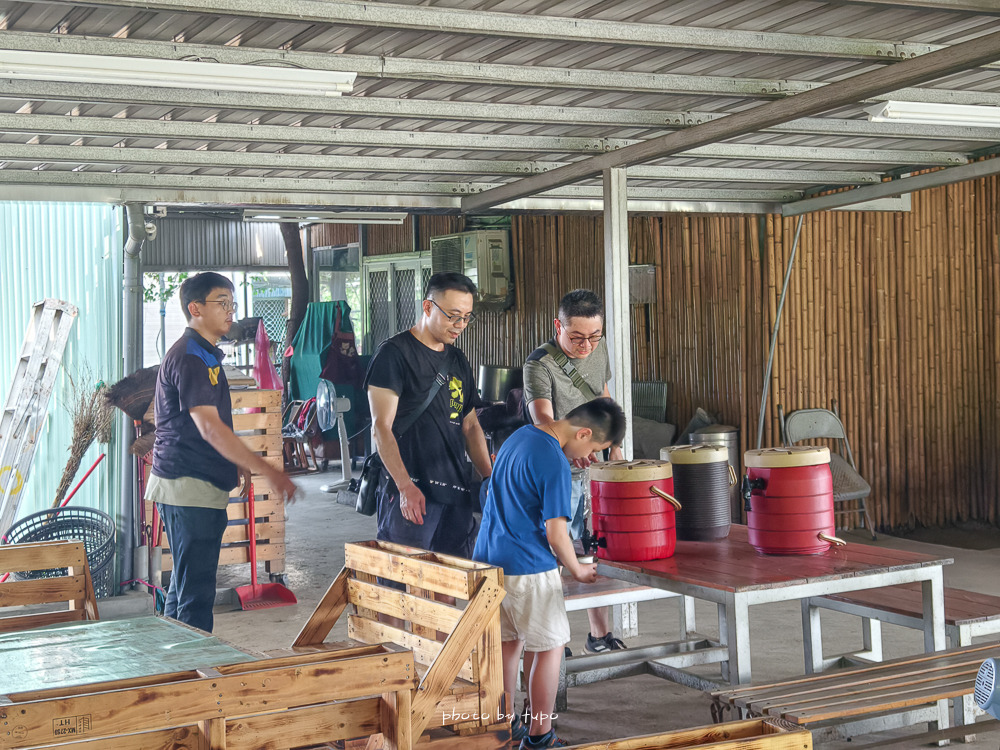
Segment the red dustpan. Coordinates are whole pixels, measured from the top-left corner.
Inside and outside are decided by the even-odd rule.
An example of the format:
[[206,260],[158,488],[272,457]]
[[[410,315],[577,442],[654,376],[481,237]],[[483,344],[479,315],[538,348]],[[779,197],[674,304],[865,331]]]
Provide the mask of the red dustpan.
[[249,536],[249,543],[251,571],[251,585],[236,587],[236,592],[243,610],[248,610],[292,605],[298,603],[294,593],[284,586],[277,583],[258,584],[257,577],[255,502],[254,487],[251,483],[248,498]]

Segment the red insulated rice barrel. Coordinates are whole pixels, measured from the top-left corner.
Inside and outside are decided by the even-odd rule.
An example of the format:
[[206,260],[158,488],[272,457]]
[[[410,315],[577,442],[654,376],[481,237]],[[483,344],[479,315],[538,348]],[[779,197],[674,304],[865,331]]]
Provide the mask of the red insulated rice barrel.
[[747,516],[749,542],[761,553],[779,555],[806,555],[826,552],[832,544],[819,535],[835,536],[832,480],[829,449],[824,447],[791,447],[787,448],[771,448],[747,451],[744,458],[751,489],[750,506]]
[[684,513],[677,519],[677,539],[685,541],[714,541],[725,538],[729,535],[731,523],[730,490],[735,481],[735,474],[729,465],[729,451],[724,445],[681,445],[663,449],[661,457],[666,453],[673,467],[675,495],[684,508]]
[[600,462],[590,467],[593,535],[604,541],[597,551],[598,558],[620,561],[642,561],[672,557],[676,545],[675,522],[675,508],[670,502],[657,494],[656,490],[673,496],[673,482],[670,464],[664,461],[648,460]]

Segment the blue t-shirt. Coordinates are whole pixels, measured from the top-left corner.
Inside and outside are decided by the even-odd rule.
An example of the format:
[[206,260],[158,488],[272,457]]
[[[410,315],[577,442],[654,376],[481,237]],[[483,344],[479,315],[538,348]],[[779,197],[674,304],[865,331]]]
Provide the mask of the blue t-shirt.
[[156,426],[152,473],[166,479],[192,477],[206,481],[227,492],[236,487],[239,479],[237,466],[223,457],[201,435],[190,414],[190,408],[200,406],[212,406],[217,408],[221,421],[231,429],[233,425],[231,400],[227,381],[221,362],[225,354],[192,329],[187,327],[182,337],[168,351],[159,368],[155,393]]
[[550,548],[545,534],[545,521],[558,517],[571,518],[571,470],[557,439],[541,429],[530,425],[518,429],[502,446],[497,456],[490,482],[489,493],[472,559],[502,567],[506,575],[523,575],[539,573],[557,568],[558,562]]

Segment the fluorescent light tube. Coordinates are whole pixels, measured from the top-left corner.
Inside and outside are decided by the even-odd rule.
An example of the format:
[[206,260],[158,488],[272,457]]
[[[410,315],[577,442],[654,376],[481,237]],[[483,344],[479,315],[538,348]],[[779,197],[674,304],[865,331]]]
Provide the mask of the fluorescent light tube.
[[267,210],[244,210],[243,221],[268,222],[294,221],[301,223],[336,223],[359,224],[388,225],[400,225],[404,223],[408,213],[345,211],[341,212],[323,211],[289,211]]
[[0,78],[14,78],[32,80],[92,84],[145,85],[160,87],[321,96],[337,96],[352,90],[356,74],[299,68],[290,66],[242,65],[197,61],[55,53],[0,49]]
[[958,105],[918,102],[887,101],[865,108],[869,115],[869,120],[873,122],[902,122],[920,124],[934,124],[950,126],[1000,127],[1000,107],[985,106]]

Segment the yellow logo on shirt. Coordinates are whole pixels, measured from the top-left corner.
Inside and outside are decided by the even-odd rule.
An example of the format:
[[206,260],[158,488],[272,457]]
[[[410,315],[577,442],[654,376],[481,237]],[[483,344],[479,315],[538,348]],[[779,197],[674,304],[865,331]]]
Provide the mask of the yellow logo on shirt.
[[457,419],[462,413],[464,406],[464,396],[462,386],[462,382],[458,377],[452,376],[449,383],[450,407],[451,411],[450,416],[451,419]]
[[218,385],[218,379],[220,370],[219,366],[208,368],[208,373],[211,385]]

